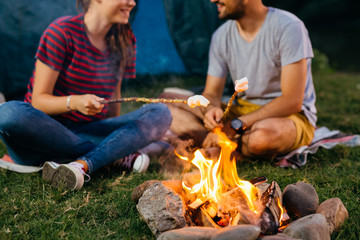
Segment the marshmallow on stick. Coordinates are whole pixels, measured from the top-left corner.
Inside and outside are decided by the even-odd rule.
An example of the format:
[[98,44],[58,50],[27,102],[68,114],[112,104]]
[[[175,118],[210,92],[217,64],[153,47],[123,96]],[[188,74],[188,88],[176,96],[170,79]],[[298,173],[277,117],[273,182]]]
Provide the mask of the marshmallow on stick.
[[199,106],[207,107],[209,105],[210,101],[203,96],[201,95],[195,95],[190,97],[189,97],[187,101],[188,106],[192,108],[196,108],[194,107]]
[[239,92],[242,92],[248,89],[248,81],[247,77],[245,77],[238,80],[236,80],[235,83],[235,91],[231,98],[230,99],[224,112],[222,119],[223,121],[226,118],[229,113],[231,106],[236,96]]
[[155,98],[141,98],[137,97],[121,98],[117,99],[103,100],[99,102],[102,104],[118,103],[127,102],[134,102],[155,103],[182,103],[190,105],[188,106],[192,108],[193,108],[197,106],[202,106],[207,107],[210,102],[206,98],[201,95],[195,95],[190,97],[189,96],[188,100],[178,99]]

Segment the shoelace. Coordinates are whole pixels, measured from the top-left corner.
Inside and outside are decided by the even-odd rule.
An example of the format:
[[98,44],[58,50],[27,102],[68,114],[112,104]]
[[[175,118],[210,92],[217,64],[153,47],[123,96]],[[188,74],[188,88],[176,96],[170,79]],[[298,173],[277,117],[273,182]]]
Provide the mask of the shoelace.
[[119,166],[127,169],[130,170],[132,169],[132,166],[134,161],[140,154],[136,152],[137,153],[133,153],[128,156],[125,157],[121,159],[121,161],[119,165]]
[[[90,181],[91,177],[90,179],[90,175],[85,172],[83,168],[83,165],[77,162],[72,162],[68,164],[74,167],[80,171],[80,172],[84,177],[84,182],[86,182]],[[86,180],[85,178],[86,176]]]

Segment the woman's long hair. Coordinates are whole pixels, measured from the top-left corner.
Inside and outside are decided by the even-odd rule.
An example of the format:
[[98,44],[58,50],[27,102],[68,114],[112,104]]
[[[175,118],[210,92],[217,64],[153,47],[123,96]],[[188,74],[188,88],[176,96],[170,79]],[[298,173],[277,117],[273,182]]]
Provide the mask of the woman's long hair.
[[[132,31],[130,25],[131,24],[114,24],[110,29],[106,37],[106,41],[109,48],[110,52],[111,59],[115,74],[118,78],[122,78],[126,65],[131,62],[132,58],[134,57],[135,51],[133,47]],[[77,0],[77,8],[80,9],[80,7],[86,13],[88,10],[91,0]]]

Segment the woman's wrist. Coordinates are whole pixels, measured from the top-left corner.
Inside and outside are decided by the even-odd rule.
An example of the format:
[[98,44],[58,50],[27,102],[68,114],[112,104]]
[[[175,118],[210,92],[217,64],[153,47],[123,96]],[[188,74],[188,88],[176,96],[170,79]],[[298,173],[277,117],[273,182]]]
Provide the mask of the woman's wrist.
[[69,111],[73,111],[70,106],[70,102],[72,95],[70,95],[67,97],[66,106]]

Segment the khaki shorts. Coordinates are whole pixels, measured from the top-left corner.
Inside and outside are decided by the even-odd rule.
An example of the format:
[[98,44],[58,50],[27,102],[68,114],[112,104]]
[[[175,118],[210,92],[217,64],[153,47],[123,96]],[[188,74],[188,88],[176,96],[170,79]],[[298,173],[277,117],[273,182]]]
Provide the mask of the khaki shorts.
[[[289,152],[298,148],[305,145],[309,145],[314,137],[314,133],[315,129],[310,123],[304,114],[302,112],[295,114],[291,115],[287,118],[292,120],[295,124],[297,133],[295,142],[289,151]],[[260,108],[261,105],[254,104],[241,99],[236,99],[236,103],[231,106],[229,114],[230,119],[252,112]],[[221,105],[225,110],[226,104]]]

